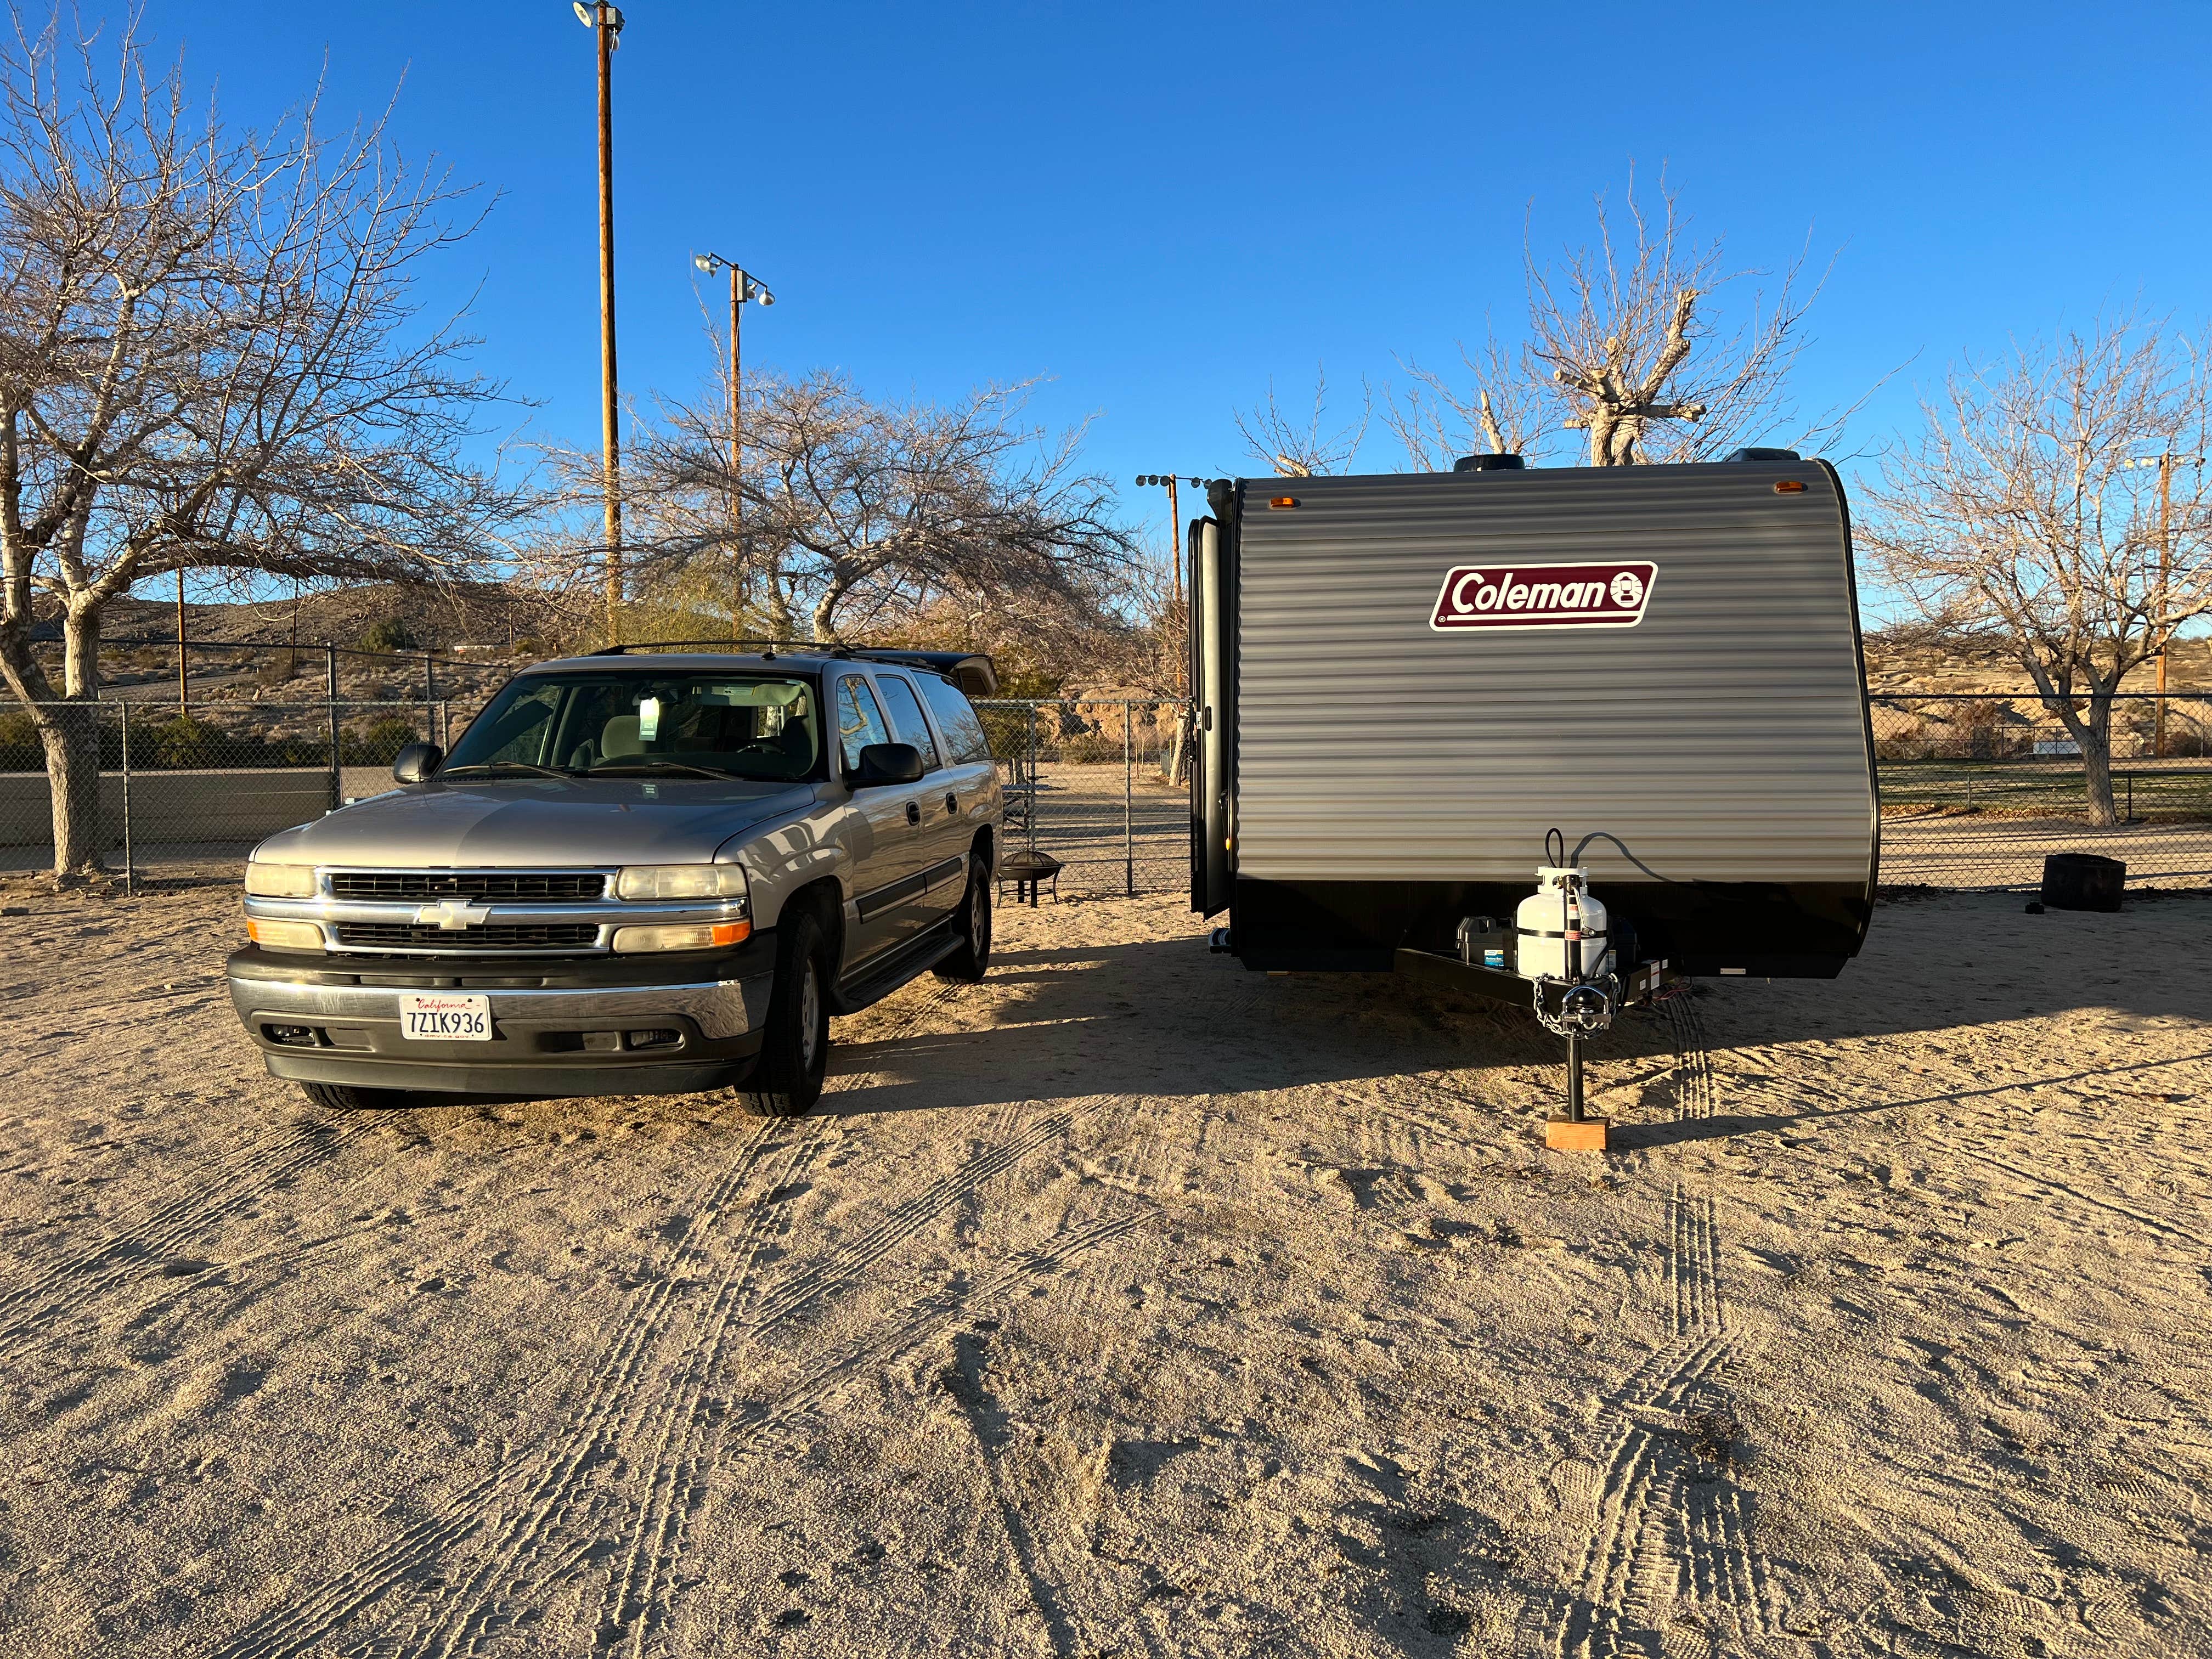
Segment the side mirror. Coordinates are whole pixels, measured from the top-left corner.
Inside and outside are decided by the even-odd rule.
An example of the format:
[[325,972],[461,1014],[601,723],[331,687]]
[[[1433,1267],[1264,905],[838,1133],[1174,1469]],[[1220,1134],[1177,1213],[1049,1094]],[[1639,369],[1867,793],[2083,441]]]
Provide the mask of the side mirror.
[[861,748],[854,770],[848,775],[848,783],[854,788],[908,784],[920,781],[924,775],[922,758],[917,747],[900,742],[869,744]]
[[401,784],[418,783],[429,780],[445,758],[443,751],[436,744],[416,741],[405,745],[398,751],[392,764],[392,777]]

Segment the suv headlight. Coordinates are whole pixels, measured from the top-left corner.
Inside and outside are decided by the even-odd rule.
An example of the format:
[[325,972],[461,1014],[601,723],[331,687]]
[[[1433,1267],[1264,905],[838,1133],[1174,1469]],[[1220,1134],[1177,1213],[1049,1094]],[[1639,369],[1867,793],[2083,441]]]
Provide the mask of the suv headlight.
[[711,898],[748,898],[749,887],[744,870],[738,865],[696,864],[624,867],[617,872],[615,895],[624,901],[660,901]]
[[318,888],[314,866],[249,861],[246,870],[245,890],[249,896],[284,898],[313,898]]

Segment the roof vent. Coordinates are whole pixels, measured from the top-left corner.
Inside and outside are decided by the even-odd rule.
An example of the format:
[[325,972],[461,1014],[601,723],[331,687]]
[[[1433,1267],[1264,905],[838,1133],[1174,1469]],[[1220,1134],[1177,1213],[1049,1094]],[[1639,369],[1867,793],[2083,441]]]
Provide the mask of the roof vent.
[[1730,453],[1725,459],[1728,463],[1796,462],[1803,458],[1793,449],[1773,447],[1741,447]]
[[1453,470],[1455,473],[1498,470],[1524,470],[1526,465],[1523,457],[1516,453],[1474,454],[1455,460]]

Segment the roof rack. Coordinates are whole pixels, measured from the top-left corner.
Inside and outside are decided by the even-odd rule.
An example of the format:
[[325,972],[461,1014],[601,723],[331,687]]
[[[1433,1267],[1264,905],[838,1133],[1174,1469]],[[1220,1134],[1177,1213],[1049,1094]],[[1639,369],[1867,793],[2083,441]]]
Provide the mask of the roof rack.
[[755,653],[740,651],[740,647],[767,647],[757,654],[773,656],[781,647],[793,653],[848,659],[854,654],[852,649],[840,643],[776,639],[692,639],[622,643],[605,647],[587,654],[593,656],[619,656],[631,652],[684,647],[715,647],[726,653],[751,654]]
[[987,653],[884,647],[848,646],[842,643],[805,641],[747,639],[696,639],[623,643],[610,646],[588,653],[592,656],[620,656],[629,653],[682,647],[712,647],[722,653],[758,654],[771,659],[781,647],[792,654],[811,655],[848,660],[864,660],[927,670],[951,680],[971,696],[995,696],[1000,687],[994,662]]

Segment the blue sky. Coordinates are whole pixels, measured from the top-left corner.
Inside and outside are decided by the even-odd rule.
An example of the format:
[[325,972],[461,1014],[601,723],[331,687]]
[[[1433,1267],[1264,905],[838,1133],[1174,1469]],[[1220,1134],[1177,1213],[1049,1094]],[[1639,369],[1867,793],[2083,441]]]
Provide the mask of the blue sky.
[[[1785,263],[1804,241],[1838,256],[1800,368],[1804,405],[1847,404],[1908,359],[1854,428],[1866,444],[1913,422],[1915,392],[1960,355],[2139,303],[2193,325],[2212,312],[2212,240],[2203,209],[2203,82],[2212,59],[2212,7],[1716,7],[805,5],[769,8],[635,0],[615,65],[619,309],[624,391],[693,390],[711,365],[689,255],[712,247],[762,273],[780,303],[747,314],[748,359],[794,371],[836,365],[878,395],[948,398],[981,380],[1053,376],[1035,406],[1055,424],[1090,419],[1091,461],[1122,486],[1130,519],[1165,544],[1164,503],[1132,473],[1249,471],[1231,418],[1274,381],[1288,399],[1309,393],[1316,361],[1345,392],[1394,373],[1394,353],[1449,362],[1455,341],[1521,314],[1523,220],[1542,249],[1588,234],[1593,194],[1666,169],[1698,224],[1747,267]],[[591,37],[562,0],[452,4],[149,1],[147,31],[240,123],[264,123],[325,75],[325,116],[379,108],[399,88],[393,131],[411,156],[437,156],[498,196],[486,226],[436,279],[447,302],[474,292],[481,366],[544,405],[532,418],[550,434],[596,441],[598,356]],[[1397,464],[1378,431],[1362,463]]]

